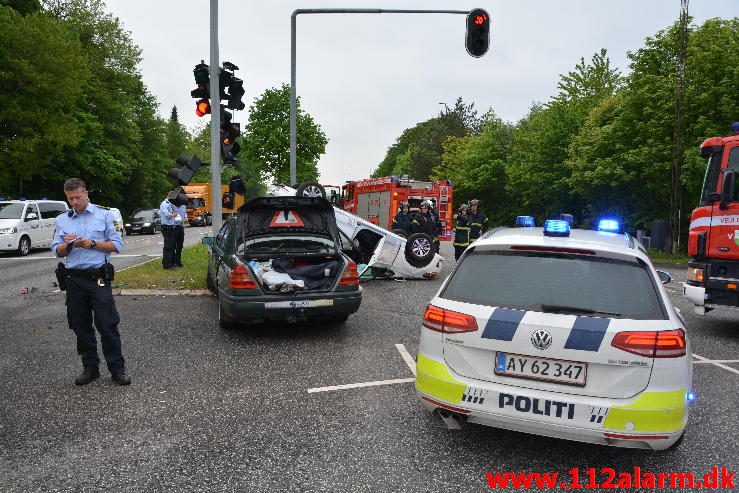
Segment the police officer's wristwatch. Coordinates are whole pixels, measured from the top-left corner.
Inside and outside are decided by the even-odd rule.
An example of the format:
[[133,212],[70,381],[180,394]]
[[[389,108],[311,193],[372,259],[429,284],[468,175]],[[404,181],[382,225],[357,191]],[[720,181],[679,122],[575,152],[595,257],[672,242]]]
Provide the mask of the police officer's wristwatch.
[[91,240],[91,244],[90,248],[92,249],[96,249],[97,243],[95,240]]

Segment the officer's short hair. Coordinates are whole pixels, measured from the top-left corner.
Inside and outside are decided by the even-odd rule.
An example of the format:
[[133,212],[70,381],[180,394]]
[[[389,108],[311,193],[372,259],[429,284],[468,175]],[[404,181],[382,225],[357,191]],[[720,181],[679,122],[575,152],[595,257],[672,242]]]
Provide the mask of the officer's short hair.
[[78,178],[70,178],[64,182],[64,192],[71,191],[81,189],[86,191],[86,187],[85,182]]

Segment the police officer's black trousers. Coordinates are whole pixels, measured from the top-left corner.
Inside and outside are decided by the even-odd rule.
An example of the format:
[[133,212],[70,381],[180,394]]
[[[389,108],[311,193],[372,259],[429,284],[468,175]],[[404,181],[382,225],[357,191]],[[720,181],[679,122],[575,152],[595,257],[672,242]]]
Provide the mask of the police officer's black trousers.
[[110,284],[99,286],[97,280],[80,277],[67,277],[67,316],[70,329],[74,330],[77,337],[77,350],[82,360],[83,366],[87,369],[97,370],[100,362],[97,350],[97,344],[93,322],[93,314],[95,327],[100,334],[101,344],[108,369],[112,373],[117,373],[124,369],[125,362],[121,350],[121,339],[118,329],[120,318],[115,305]]
[[174,259],[174,266],[182,266],[181,255],[182,250],[184,242],[184,226],[175,226],[175,236]]
[[176,266],[175,254],[177,229],[175,226],[171,226],[163,225],[162,228],[163,239],[164,239],[162,264],[164,268],[170,268]]

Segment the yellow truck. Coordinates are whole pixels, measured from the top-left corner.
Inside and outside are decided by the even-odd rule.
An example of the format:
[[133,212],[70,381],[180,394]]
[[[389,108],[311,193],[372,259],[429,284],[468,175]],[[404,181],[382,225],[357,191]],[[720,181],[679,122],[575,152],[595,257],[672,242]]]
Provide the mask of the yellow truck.
[[[208,226],[212,224],[212,213],[211,186],[209,183],[193,183],[183,187],[184,191],[188,198],[187,213],[187,219],[190,226]],[[222,216],[224,219],[235,213],[244,202],[244,197],[238,194],[234,194],[232,207],[222,207]],[[224,204],[224,196],[228,195],[229,185],[222,185],[221,196],[217,198]]]

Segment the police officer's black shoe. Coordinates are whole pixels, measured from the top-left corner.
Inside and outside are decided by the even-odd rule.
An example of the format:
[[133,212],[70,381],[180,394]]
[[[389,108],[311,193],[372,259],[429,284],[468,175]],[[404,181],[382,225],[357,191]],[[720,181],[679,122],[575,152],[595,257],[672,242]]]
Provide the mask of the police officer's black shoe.
[[120,385],[128,385],[132,382],[131,381],[130,377],[126,374],[125,370],[121,370],[121,371],[116,373],[112,373],[111,377],[114,382]]
[[79,375],[75,380],[75,385],[81,386],[86,385],[90,383],[94,380],[100,377],[99,371],[92,369],[85,369],[82,374]]

